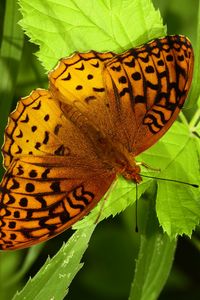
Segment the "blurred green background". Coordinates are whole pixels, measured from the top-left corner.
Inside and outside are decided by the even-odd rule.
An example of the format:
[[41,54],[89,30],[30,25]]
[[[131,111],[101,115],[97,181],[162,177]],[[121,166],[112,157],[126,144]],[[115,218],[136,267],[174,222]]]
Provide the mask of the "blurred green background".
[[[113,300],[121,300],[128,299],[130,287],[134,273],[135,260],[137,256],[139,242],[138,237],[134,232],[134,223],[132,223],[132,216],[135,212],[133,207],[131,207],[119,216],[101,223],[93,235],[90,245],[83,259],[85,263],[84,268],[79,272],[71,286],[68,298],[74,300],[80,299]],[[200,232],[198,229],[193,236],[192,240],[180,236],[172,270],[167,283],[159,298],[160,300],[187,299],[193,300],[200,299],[200,243],[198,240],[200,236]],[[15,275],[21,267],[28,250],[23,250],[10,253],[0,253],[0,300],[6,300],[10,299],[17,290],[22,288],[29,277],[34,275],[44,263],[48,255],[53,256],[61,246],[64,240],[68,239],[72,232],[69,230],[56,238],[46,243],[37,259],[27,273],[25,277],[13,282],[12,281]],[[188,36],[195,47],[195,42],[197,26],[198,0],[153,0],[155,7],[160,9],[165,24],[167,24],[169,34],[184,34]],[[34,54],[37,50],[37,46],[29,42],[25,36],[22,56],[19,67],[19,72],[12,105],[12,109],[14,108],[18,99],[22,96],[28,95],[30,91],[38,87],[45,88],[48,86],[47,79],[47,75]],[[0,39],[2,36],[6,0],[0,0]],[[0,133],[2,143],[3,132]],[[0,98],[0,102],[6,100]],[[0,73],[0,78],[4,75]],[[1,168],[1,176],[3,171]]]

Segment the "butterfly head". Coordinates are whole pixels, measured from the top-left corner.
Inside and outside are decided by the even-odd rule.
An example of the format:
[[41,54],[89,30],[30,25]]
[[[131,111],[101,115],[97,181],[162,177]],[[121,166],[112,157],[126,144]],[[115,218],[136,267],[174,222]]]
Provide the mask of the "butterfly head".
[[134,183],[139,183],[143,180],[142,179],[140,175],[140,166],[136,165],[134,161],[134,164],[128,165],[125,167],[121,174],[122,174],[122,175],[126,180],[130,180],[136,182]]

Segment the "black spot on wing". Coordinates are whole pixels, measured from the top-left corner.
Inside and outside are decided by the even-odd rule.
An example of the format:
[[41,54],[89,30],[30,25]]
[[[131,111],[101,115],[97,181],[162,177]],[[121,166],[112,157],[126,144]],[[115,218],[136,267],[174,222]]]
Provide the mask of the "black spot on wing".
[[47,131],[45,131],[45,136],[43,142],[43,144],[47,144],[49,140],[49,132]]
[[24,120],[20,120],[20,122],[24,123],[28,123],[29,121],[29,117],[27,113],[26,116]]
[[41,108],[41,101],[39,101],[39,102],[35,107],[31,107],[33,108],[31,109],[38,110]]

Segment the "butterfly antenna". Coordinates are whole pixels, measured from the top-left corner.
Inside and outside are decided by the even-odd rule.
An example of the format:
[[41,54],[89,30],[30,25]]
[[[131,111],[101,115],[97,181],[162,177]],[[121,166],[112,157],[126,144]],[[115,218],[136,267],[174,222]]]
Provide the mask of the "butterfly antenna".
[[191,186],[197,188],[200,186],[198,184],[194,184],[190,183],[177,180],[164,178],[154,177],[146,175],[140,174],[142,177],[150,178],[155,179],[166,181],[168,181],[182,184]]
[[138,185],[136,182],[136,199],[135,214],[135,218],[136,222],[135,220],[136,223],[135,228],[135,232],[136,232],[140,231],[138,229]]

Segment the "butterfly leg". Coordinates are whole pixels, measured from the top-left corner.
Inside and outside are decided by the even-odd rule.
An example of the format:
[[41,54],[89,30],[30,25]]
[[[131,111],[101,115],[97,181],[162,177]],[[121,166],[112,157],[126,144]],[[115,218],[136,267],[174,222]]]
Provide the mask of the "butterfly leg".
[[154,168],[143,162],[136,162],[136,165],[146,167],[144,168],[154,171],[159,172],[162,170],[158,168]]

